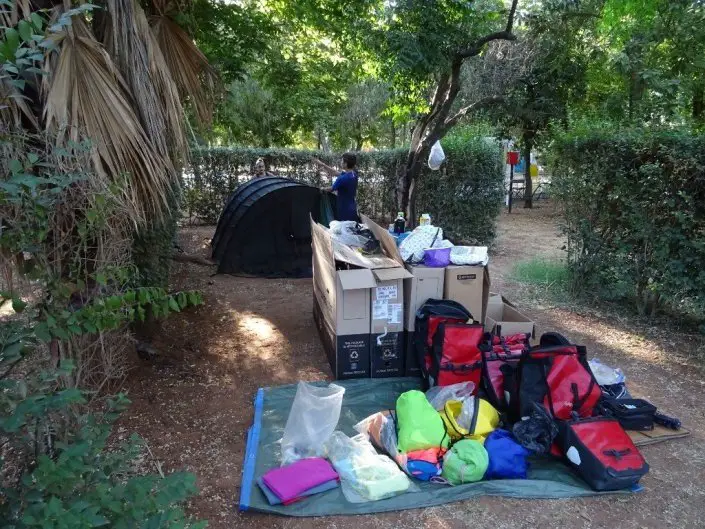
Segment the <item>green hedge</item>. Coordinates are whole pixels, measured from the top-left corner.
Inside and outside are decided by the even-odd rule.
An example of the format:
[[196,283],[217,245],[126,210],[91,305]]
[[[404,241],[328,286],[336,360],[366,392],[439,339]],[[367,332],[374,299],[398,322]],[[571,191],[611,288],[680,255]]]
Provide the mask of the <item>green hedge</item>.
[[553,189],[564,207],[570,260],[576,288],[610,299],[632,300],[642,314],[652,314],[663,304],[679,312],[702,318],[705,314],[705,137],[677,131],[653,132],[637,130],[612,132],[584,132],[569,134],[557,139],[553,149]]
[[[417,200],[417,211],[431,214],[436,221],[448,231],[449,236],[471,243],[491,243],[495,233],[495,221],[501,207],[503,175],[499,145],[479,139],[450,138],[444,143],[447,159],[440,171],[425,170],[420,181]],[[186,216],[215,224],[230,193],[239,185],[249,180],[255,160],[260,157],[265,158],[269,172],[317,186],[330,185],[331,180],[316,168],[310,159],[317,157],[334,166],[339,166],[340,155],[311,151],[275,149],[225,148],[194,149],[191,158],[191,167],[184,172],[183,182],[184,192],[183,210]],[[360,211],[382,222],[390,222],[396,214],[395,187],[398,173],[404,165],[407,151],[402,149],[357,153],[359,174],[358,205]]]

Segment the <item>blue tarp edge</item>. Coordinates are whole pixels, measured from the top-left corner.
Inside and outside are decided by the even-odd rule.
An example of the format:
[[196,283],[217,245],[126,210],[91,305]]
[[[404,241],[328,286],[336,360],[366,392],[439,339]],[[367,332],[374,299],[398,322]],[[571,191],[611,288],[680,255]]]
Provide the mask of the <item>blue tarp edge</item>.
[[256,462],[257,452],[261,427],[264,398],[264,388],[259,388],[254,399],[254,413],[253,424],[248,431],[245,456],[242,474],[241,491],[239,505],[239,510],[244,512],[248,510],[252,488],[254,484],[254,477]]

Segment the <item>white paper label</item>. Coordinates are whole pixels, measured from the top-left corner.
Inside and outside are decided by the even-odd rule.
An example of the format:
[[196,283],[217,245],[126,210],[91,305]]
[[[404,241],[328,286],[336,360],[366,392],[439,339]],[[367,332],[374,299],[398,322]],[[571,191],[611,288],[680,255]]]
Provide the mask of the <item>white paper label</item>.
[[388,304],[386,300],[375,300],[372,305],[372,320],[387,320],[389,312]]
[[393,285],[387,286],[376,287],[376,300],[384,300],[397,299],[397,285]]
[[400,324],[402,315],[402,303],[398,304],[390,303],[388,306],[388,322],[391,324]]

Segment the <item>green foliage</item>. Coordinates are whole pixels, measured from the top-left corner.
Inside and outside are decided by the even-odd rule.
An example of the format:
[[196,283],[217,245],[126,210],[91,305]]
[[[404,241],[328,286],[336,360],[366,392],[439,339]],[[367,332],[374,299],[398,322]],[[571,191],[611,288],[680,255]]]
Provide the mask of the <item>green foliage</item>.
[[431,213],[435,223],[444,228],[448,237],[472,244],[489,244],[494,240],[496,219],[500,212],[503,194],[504,166],[502,162],[502,153],[498,143],[489,138],[476,137],[468,138],[461,135],[447,135],[442,145],[447,158],[439,171],[432,171],[425,169],[423,175],[419,178],[416,210],[420,213]]
[[590,8],[598,15],[596,31],[582,37],[593,42],[592,49],[589,55],[588,90],[585,100],[576,104],[577,110],[611,118],[618,121],[636,123],[658,123],[664,120],[682,124],[692,119],[701,123],[705,117],[703,102],[705,63],[702,59],[705,48],[705,4],[688,0],[608,0]]
[[705,137],[678,131],[621,130],[617,132],[595,130],[563,135],[557,139],[553,147],[554,171],[553,189],[564,207],[570,264],[576,290],[610,299],[631,299],[642,314],[653,314],[662,303],[675,311],[703,318],[705,314],[705,271],[701,265],[705,260]]
[[526,261],[517,262],[512,269],[512,276],[517,280],[524,283],[541,286],[564,287],[568,285],[570,278],[570,271],[564,262],[537,257]]
[[3,527],[30,528],[150,527],[183,528],[191,525],[179,504],[195,492],[193,475],[175,474],[165,477],[132,475],[131,467],[142,446],[136,436],[118,447],[108,446],[110,424],[127,402],[122,395],[108,402],[108,411],[101,414],[78,388],[80,372],[91,371],[95,366],[83,363],[74,370],[71,352],[79,350],[78,336],[104,334],[144,318],[148,307],[159,317],[202,303],[200,292],[167,293],[164,289],[131,286],[135,271],[124,263],[127,256],[116,257],[106,246],[121,246],[121,230],[115,224],[121,213],[119,189],[104,189],[83,170],[91,145],[84,143],[71,145],[68,149],[45,149],[45,144],[35,138],[7,133],[3,137],[2,149],[11,156],[4,160],[10,171],[0,183],[0,212],[3,218],[0,245],[5,273],[23,275],[32,282],[32,292],[26,299],[16,290],[0,292],[1,302],[9,301],[22,318],[3,321],[0,330],[0,435],[12,449],[2,461],[2,473],[11,483],[1,489],[0,518]]
[[[76,389],[60,389],[60,380],[70,375],[73,366],[67,361],[59,370],[47,370],[20,380],[6,377],[18,359],[9,354],[6,341],[0,359],[0,434],[13,450],[10,457],[1,461],[3,475],[8,479],[13,473],[16,477],[12,486],[1,486],[0,521],[2,526],[19,529],[40,528],[72,529],[102,527],[128,528],[137,527],[172,528],[205,527],[204,523],[193,525],[179,504],[198,491],[192,474],[176,473],[163,477],[156,475],[136,476],[132,468],[133,462],[143,450],[143,441],[135,435],[116,446],[108,444],[112,423],[130,402],[122,394],[108,401],[104,412],[75,412],[87,402],[84,394]],[[31,333],[25,333],[22,339],[31,339]]]
[[132,259],[137,270],[135,284],[152,287],[167,288],[173,252],[177,234],[177,211],[173,205],[172,214],[160,222],[155,222],[141,228],[134,238],[132,248]]
[[[501,207],[503,172],[499,145],[490,140],[460,134],[446,138],[443,145],[448,160],[437,173],[426,169],[420,182],[418,198],[418,211],[430,213],[448,232],[449,236],[469,242],[491,242],[494,236],[494,223]],[[254,161],[260,157],[264,158],[270,172],[320,187],[330,184],[330,179],[322,174],[311,161],[314,156],[334,166],[341,164],[339,156],[321,152],[278,149],[211,148],[193,150],[191,171],[184,178],[185,197],[184,208],[189,215],[211,223],[216,222],[227,198],[236,187],[250,178]],[[360,211],[383,222],[390,221],[396,214],[395,187],[398,173],[406,163],[407,151],[402,149],[357,153],[359,174],[358,207]]]

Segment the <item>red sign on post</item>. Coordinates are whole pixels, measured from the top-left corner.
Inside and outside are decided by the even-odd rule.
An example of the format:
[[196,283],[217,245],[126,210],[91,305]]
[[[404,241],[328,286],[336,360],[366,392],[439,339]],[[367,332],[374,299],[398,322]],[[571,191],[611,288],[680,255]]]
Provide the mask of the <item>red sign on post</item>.
[[520,155],[519,151],[508,151],[507,154],[507,161],[506,163],[513,166],[518,165],[519,161],[519,157]]

